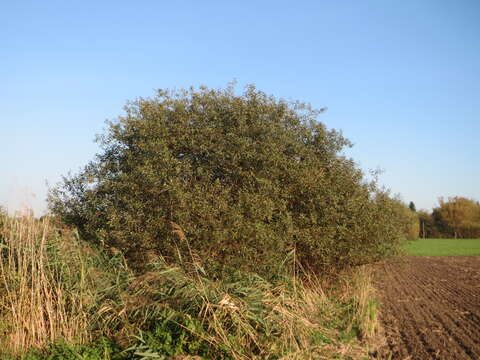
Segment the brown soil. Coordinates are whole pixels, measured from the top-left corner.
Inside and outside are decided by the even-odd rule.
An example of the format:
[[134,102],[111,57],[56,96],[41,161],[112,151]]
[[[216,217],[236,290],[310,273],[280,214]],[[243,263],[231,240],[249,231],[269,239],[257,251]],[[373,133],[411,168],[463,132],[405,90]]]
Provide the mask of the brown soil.
[[457,257],[407,257],[378,266],[376,273],[376,284],[381,296],[381,319],[385,333],[387,343],[380,353],[383,359],[446,359],[451,360],[480,359],[480,256],[459,256]]

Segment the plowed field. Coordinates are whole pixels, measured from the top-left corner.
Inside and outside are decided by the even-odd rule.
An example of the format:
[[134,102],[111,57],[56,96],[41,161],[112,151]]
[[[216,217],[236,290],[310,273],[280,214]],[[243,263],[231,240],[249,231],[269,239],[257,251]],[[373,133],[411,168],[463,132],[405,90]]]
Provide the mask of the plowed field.
[[380,265],[377,270],[377,287],[380,291],[382,303],[381,318],[385,332],[387,343],[381,354],[385,359],[446,359],[451,360],[480,359],[480,256],[447,256],[445,257],[408,257]]

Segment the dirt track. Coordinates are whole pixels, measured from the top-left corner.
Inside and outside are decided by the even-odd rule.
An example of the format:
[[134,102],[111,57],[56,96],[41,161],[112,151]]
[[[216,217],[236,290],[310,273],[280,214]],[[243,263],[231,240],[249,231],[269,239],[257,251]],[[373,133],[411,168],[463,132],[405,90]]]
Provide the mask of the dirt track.
[[382,351],[383,358],[416,360],[427,359],[446,359],[451,360],[480,359],[480,256],[459,257],[410,257],[377,266],[377,287],[380,291],[382,302],[381,318],[388,343]]

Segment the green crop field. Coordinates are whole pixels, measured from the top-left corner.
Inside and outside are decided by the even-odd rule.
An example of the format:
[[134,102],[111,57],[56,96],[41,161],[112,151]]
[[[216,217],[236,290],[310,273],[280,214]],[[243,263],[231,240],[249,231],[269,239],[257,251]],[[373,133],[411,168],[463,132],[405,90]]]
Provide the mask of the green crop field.
[[405,251],[410,255],[421,256],[445,256],[468,255],[480,255],[480,239],[417,239],[408,242],[404,247]]

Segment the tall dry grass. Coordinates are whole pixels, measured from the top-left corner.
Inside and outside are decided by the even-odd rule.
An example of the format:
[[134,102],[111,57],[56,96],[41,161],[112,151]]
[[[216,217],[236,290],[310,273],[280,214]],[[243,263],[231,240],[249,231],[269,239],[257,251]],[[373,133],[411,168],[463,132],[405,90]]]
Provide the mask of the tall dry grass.
[[[48,218],[40,222],[31,217],[3,217],[0,232],[0,325],[3,335],[0,339],[0,351],[19,353],[30,348],[40,348],[59,339],[70,341],[90,341],[88,329],[89,318],[85,302],[88,297],[85,291],[85,285],[82,281],[83,261],[75,261],[75,269],[66,261],[67,253],[61,256],[62,246],[61,240],[51,228]],[[72,277],[73,271],[77,274]],[[70,258],[70,262],[76,259]]]
[[376,290],[373,285],[373,271],[371,267],[367,266],[363,266],[356,269],[356,273],[350,276],[350,283],[351,289],[349,292],[352,297],[355,309],[355,315],[354,319],[358,326],[361,333],[361,337],[370,340],[378,339],[379,333],[379,326],[380,328],[378,303]]

